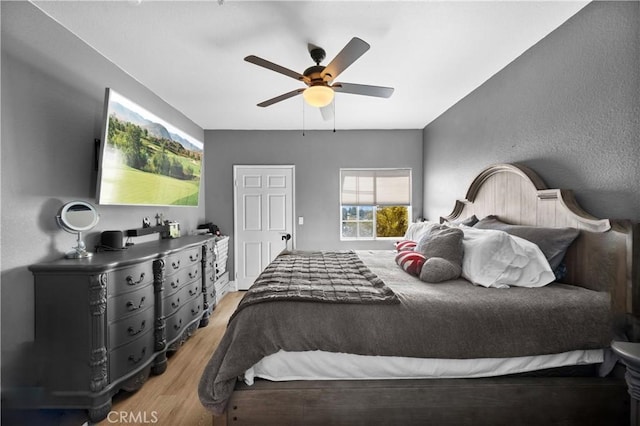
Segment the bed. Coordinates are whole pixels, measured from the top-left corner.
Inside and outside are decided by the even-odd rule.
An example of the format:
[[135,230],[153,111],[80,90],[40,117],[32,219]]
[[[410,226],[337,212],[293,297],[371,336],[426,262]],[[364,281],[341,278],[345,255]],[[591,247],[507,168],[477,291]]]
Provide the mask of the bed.
[[[531,169],[517,163],[488,166],[471,183],[465,200],[456,202],[452,213],[439,219],[453,227],[474,218],[527,227],[526,232],[555,229],[578,229],[561,258],[546,265],[552,283],[533,288],[485,288],[462,277],[437,283],[424,282],[398,266],[396,251],[287,252],[280,255],[251,288],[230,320],[225,336],[204,371],[199,387],[200,401],[215,414],[215,424],[232,424],[623,424],[629,421],[629,400],[626,385],[609,347],[612,339],[638,340],[636,323],[638,274],[632,262],[637,256],[636,224],[591,217],[580,208],[569,190],[549,189]],[[306,285],[290,284],[291,272],[316,271],[320,264],[337,284],[331,293],[307,277]],[[274,285],[284,287],[272,293]]]

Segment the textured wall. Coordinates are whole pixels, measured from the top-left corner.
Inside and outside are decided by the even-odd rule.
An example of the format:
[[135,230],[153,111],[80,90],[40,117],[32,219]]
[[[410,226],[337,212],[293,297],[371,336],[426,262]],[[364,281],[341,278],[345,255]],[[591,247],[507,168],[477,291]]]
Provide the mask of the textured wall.
[[492,163],[521,162],[537,171],[549,187],[572,189],[585,210],[598,217],[640,219],[640,2],[593,2],[572,18],[426,127],[424,131],[425,216],[431,218],[451,212],[455,198],[463,198],[470,182],[481,169]]
[[[94,138],[100,138],[105,87],[112,87],[199,139],[203,139],[204,131],[103,57],[27,2],[1,2],[2,34],[2,68],[1,227],[1,303],[2,369],[3,391],[16,379],[28,379],[33,369],[29,363],[30,345],[34,336],[34,312],[33,277],[27,268],[30,264],[58,258],[75,245],[75,236],[58,229],[54,218],[63,203],[76,199],[95,202],[96,174],[94,163]],[[85,239],[90,250],[96,245],[100,231],[140,227],[144,216],[153,216],[160,210],[168,218],[179,220],[186,230],[194,228],[204,217],[204,195],[198,208],[163,208],[112,206],[97,206],[101,217],[100,224]]]
[[[413,171],[413,217],[421,216],[422,196],[422,130],[399,130],[377,131],[339,130],[335,133],[328,131],[307,131],[304,137],[300,131],[218,131],[208,130],[205,134],[207,174],[206,179],[207,188],[206,211],[207,218],[218,225],[224,232],[230,234],[233,230],[233,165],[280,164],[295,164],[295,215],[304,217],[304,226],[295,225],[297,248],[308,249],[389,248],[389,242],[340,242],[339,237],[339,168],[344,167],[411,167]],[[233,271],[233,256],[229,262]],[[230,255],[234,254],[231,246]]]

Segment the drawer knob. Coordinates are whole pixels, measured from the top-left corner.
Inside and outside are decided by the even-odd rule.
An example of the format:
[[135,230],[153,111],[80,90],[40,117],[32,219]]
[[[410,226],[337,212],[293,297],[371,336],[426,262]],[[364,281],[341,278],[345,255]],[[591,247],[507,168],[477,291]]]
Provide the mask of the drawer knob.
[[189,291],[189,295],[192,296],[193,296],[199,293],[198,291],[199,289],[196,285],[195,289],[190,289]]
[[141,283],[142,282],[143,282],[145,275],[144,271],[143,273],[140,274],[140,278],[136,281],[134,281],[133,277],[130,275],[126,277],[126,281],[128,285],[136,285]]
[[180,267],[180,260],[178,260],[173,262],[172,261],[172,265],[173,269],[179,269]]
[[198,305],[196,309],[191,309],[191,312],[193,316],[197,315],[200,311],[200,305]]
[[179,283],[179,278],[177,279],[176,280],[171,282],[170,284],[173,289],[174,289],[178,288],[180,284]]
[[177,308],[179,307],[180,303],[180,299],[179,297],[176,301],[171,303],[172,308],[176,309]]
[[136,364],[143,360],[146,352],[146,347],[144,347],[141,352],[141,353],[140,357],[136,358],[134,355],[130,355],[128,358],[128,359],[131,363]]
[[189,277],[192,279],[197,277],[198,273],[198,270],[197,269],[195,270],[194,271],[189,273]]
[[193,262],[193,261],[197,261],[199,259],[199,255],[197,254],[193,255],[190,255],[189,259]]
[[128,301],[126,305],[128,310],[130,311],[134,311],[139,309],[143,307],[145,299],[144,295],[140,300],[139,304],[136,305],[133,301]]
[[182,318],[180,318],[178,323],[173,326],[175,330],[179,330],[182,326]]
[[146,324],[146,320],[143,320],[141,323],[140,327],[138,330],[134,330],[131,326],[128,328],[128,332],[130,336],[134,336],[142,332],[145,328]]

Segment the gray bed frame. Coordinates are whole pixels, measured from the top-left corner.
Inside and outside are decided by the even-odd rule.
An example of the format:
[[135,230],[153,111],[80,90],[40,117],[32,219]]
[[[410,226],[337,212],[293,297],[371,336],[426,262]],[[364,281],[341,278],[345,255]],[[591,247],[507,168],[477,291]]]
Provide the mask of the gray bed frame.
[[[602,378],[596,376],[520,377],[502,377],[475,379],[379,380],[345,381],[306,381],[274,382],[259,380],[251,387],[238,383],[223,416],[214,417],[214,425],[527,425],[623,425],[629,422],[630,400],[624,378],[624,368],[619,364],[612,375]],[[622,220],[596,219],[580,208],[570,190],[548,189],[540,177],[529,168],[518,164],[496,164],[483,169],[469,187],[465,200],[457,201],[452,212],[440,220],[459,220],[475,215],[479,218],[494,214],[507,223],[546,227],[575,227],[582,231],[567,252],[565,260],[568,270],[567,283],[610,293],[612,314],[623,324],[630,340],[639,341],[637,314],[640,309],[638,293],[640,287],[638,270],[633,261],[638,259],[639,247],[637,224]]]

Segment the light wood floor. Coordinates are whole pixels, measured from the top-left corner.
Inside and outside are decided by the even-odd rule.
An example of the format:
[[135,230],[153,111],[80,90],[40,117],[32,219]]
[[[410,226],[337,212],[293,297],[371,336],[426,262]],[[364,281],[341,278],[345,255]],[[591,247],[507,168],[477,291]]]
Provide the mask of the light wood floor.
[[120,393],[113,400],[112,412],[108,418],[97,425],[102,426],[114,425],[113,420],[120,416],[127,420],[119,423],[136,424],[132,419],[140,419],[143,424],[153,424],[159,426],[197,426],[212,425],[212,414],[201,405],[197,393],[197,388],[202,372],[224,333],[229,318],[237,306],[244,292],[227,293],[216,307],[207,327],[198,329],[175,354],[169,357],[167,370],[161,375],[151,376],[141,389],[132,394]]

